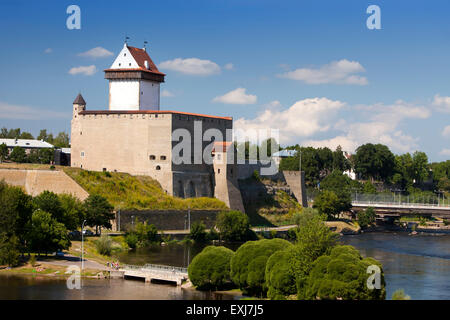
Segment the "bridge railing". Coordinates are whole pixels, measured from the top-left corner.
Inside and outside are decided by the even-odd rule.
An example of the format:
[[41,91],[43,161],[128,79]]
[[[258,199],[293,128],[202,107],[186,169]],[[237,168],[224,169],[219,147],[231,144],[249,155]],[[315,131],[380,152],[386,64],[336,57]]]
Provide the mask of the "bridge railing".
[[165,265],[147,264],[140,266],[124,264],[120,266],[122,267],[121,268],[126,270],[143,271],[143,272],[148,271],[154,271],[164,273],[170,273],[187,274],[187,268],[169,266]]
[[437,207],[450,208],[450,199],[442,197],[422,196],[408,195],[408,196],[397,194],[364,194],[356,193],[352,195],[352,204],[368,204],[366,205],[374,204],[395,206],[416,207]]

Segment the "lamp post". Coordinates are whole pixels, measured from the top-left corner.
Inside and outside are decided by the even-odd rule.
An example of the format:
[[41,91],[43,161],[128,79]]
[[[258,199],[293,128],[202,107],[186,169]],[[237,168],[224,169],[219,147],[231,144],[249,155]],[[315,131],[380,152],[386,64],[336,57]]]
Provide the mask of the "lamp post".
[[84,226],[86,222],[86,220],[84,220],[82,224],[82,228],[81,231],[82,235],[81,252],[81,271],[83,271],[84,265]]

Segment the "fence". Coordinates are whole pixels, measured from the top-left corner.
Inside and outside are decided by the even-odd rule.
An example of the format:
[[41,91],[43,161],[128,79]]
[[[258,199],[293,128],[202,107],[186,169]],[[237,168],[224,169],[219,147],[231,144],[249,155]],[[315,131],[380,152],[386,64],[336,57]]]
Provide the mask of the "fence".
[[377,204],[396,205],[419,206],[446,207],[450,207],[450,199],[443,196],[412,195],[390,194],[367,194],[354,193],[352,196],[352,204]]
[[186,274],[188,273],[187,268],[179,267],[168,266],[164,265],[146,264],[142,266],[130,265],[124,264],[123,266],[122,264],[122,269],[130,270],[143,271],[143,272],[148,271],[152,271],[168,273],[177,273]]

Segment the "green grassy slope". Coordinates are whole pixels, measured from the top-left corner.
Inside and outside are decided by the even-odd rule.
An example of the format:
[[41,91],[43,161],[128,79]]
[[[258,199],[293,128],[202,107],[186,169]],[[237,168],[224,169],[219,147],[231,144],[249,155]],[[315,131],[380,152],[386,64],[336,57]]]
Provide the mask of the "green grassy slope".
[[186,209],[190,206],[191,209],[227,209],[226,205],[221,201],[215,198],[195,198],[183,199],[171,196],[166,194],[157,181],[147,176],[133,176],[125,173],[88,171],[76,168],[67,167],[62,170],[67,174],[90,194],[98,194],[104,196],[115,208],[128,209],[136,209],[140,210],[145,209],[163,210],[172,209]]

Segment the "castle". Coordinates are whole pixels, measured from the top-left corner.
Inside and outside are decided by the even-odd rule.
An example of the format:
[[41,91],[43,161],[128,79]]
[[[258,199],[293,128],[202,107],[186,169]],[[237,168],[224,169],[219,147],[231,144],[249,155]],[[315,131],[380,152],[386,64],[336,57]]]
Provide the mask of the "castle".
[[[147,175],[157,180],[168,194],[182,198],[195,197],[215,197],[221,200],[232,209],[244,211],[241,195],[238,186],[236,164],[229,160],[229,150],[234,150],[229,133],[233,126],[232,118],[165,110],[160,110],[160,85],[165,79],[165,74],[158,70],[146,50],[129,46],[125,43],[121,51],[109,69],[104,70],[105,78],[109,80],[109,110],[87,110],[84,98],[79,94],[73,103],[73,115],[71,123],[71,166],[96,171],[105,171],[124,172],[134,175]],[[210,134],[212,129],[222,138],[215,141]],[[182,141],[185,148],[176,148]],[[207,157],[211,155],[211,161],[206,161]]]

